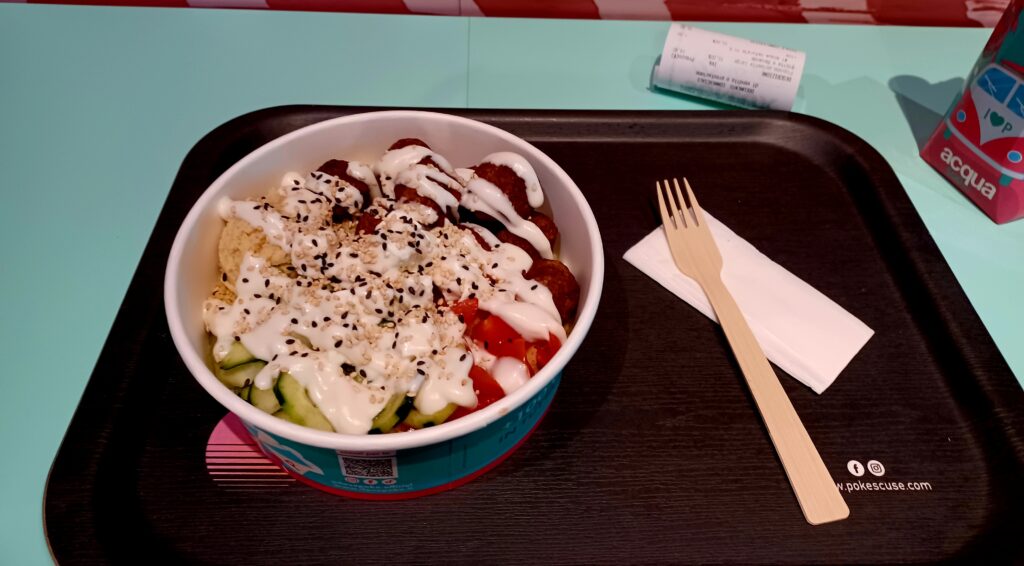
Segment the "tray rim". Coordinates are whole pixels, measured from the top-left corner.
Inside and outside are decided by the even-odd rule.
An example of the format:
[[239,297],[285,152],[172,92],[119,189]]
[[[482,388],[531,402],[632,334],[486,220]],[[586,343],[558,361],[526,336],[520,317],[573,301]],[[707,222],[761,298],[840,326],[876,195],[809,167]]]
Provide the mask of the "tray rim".
[[[896,189],[872,191],[883,210],[900,251],[910,260],[909,268],[924,287],[926,298],[945,327],[971,336],[974,347],[996,360],[962,360],[973,378],[958,386],[977,387],[991,420],[984,423],[987,432],[1000,438],[1007,447],[1017,470],[1024,471],[1024,387],[1016,378],[938,247],[888,161],[869,143],[843,127],[818,117],[783,111],[755,110],[697,110],[693,111],[637,110],[516,109],[311,105],[297,104],[273,106],[254,110],[224,121],[199,138],[184,156],[160,211],[104,343],[48,470],[41,501],[44,538],[52,560],[59,563],[50,539],[47,509],[53,472],[66,449],[66,443],[81,415],[83,404],[95,382],[94,376],[138,281],[145,261],[159,246],[157,232],[186,164],[208,144],[239,124],[249,125],[277,114],[318,113],[318,118],[298,126],[355,113],[402,109],[446,113],[486,122],[487,119],[533,121],[544,126],[564,127],[566,123],[587,123],[593,121],[652,124],[669,117],[734,123],[750,128],[745,122],[782,122],[788,125],[824,132],[836,145],[854,149],[848,153],[877,188]],[[559,137],[529,137],[528,142],[558,141]],[[953,300],[953,312],[947,312],[942,299]],[[561,139],[577,139],[581,136],[568,135]],[[935,277],[941,279],[942,286],[934,284]],[[633,136],[604,139],[623,140]],[[1004,377],[1008,378],[1007,383],[997,383]],[[986,458],[987,468],[993,463]]]

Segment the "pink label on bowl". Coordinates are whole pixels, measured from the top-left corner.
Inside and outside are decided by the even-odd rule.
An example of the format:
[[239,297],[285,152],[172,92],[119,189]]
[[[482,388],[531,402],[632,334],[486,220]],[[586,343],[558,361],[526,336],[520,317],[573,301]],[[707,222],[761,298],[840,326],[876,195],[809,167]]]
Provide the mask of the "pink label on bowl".
[[264,491],[294,484],[296,480],[263,454],[237,417],[229,412],[216,426],[209,437],[205,455],[206,467],[213,481],[223,488],[230,491]]

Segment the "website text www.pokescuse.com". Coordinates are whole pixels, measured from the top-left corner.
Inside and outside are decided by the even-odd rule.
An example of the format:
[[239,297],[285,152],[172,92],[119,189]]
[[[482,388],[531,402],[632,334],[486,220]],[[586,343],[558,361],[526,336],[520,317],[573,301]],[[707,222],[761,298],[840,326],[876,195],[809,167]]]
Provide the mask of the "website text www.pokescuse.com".
[[904,482],[882,481],[859,481],[840,482],[836,482],[837,488],[842,492],[873,491],[932,491],[932,486],[930,482]]

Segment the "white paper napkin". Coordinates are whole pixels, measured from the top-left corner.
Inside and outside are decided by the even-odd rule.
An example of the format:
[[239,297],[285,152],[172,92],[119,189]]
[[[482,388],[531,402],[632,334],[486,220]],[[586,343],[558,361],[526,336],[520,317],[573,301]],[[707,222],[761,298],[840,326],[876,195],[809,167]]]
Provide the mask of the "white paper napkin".
[[[723,259],[723,280],[741,309],[768,359],[819,394],[832,384],[839,374],[873,334],[873,330],[827,297],[774,262],[705,211],[708,222]],[[713,320],[717,320],[704,292],[696,282],[678,271],[673,261],[663,229],[659,227],[625,253],[624,259]]]

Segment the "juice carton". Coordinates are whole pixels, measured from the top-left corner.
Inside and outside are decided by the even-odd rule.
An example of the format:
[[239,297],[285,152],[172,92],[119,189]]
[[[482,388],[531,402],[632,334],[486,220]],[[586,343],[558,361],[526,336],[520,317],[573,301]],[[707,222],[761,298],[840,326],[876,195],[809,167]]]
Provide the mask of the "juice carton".
[[1021,24],[1023,0],[1013,0],[997,25],[977,62],[968,77],[964,90],[958,97],[921,152],[921,156],[997,223],[1001,224],[1024,216],[1024,28]]

